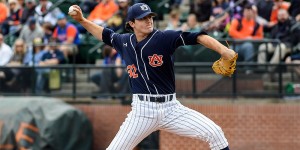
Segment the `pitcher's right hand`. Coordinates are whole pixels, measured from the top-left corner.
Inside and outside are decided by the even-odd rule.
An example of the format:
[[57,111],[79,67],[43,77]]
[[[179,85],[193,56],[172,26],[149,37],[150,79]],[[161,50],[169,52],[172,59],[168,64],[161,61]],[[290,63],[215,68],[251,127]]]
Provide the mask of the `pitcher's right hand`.
[[74,7],[74,11],[78,12],[75,14],[76,15],[70,13],[69,11],[68,15],[70,16],[75,20],[80,23],[80,22],[84,20],[83,14],[81,8],[77,5],[71,5]]

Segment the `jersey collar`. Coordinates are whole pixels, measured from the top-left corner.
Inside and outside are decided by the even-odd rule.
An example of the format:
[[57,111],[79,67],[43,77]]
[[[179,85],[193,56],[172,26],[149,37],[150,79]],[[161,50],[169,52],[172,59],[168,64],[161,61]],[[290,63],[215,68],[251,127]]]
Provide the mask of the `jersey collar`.
[[145,43],[143,42],[147,41],[148,41],[148,40],[157,30],[158,29],[153,29],[153,30],[146,38],[139,42],[137,42],[137,39],[135,34],[133,34],[133,39],[132,37],[133,44]]

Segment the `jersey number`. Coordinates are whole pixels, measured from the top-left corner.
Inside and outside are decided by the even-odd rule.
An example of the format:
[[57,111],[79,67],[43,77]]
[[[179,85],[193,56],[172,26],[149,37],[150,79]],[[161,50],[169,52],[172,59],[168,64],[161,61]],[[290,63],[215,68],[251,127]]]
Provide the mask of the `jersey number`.
[[129,75],[130,78],[137,78],[138,76],[137,72],[136,74],[137,69],[133,63],[132,65],[128,65],[127,67],[127,71]]

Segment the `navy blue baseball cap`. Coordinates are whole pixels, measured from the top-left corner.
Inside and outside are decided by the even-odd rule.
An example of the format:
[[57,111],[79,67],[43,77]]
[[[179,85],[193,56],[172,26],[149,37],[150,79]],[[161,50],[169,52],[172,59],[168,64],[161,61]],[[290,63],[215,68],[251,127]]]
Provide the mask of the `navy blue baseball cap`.
[[135,4],[130,7],[129,8],[127,14],[127,21],[131,21],[135,19],[140,19],[144,18],[144,17],[149,15],[156,16],[157,14],[151,11],[151,9],[147,4],[141,3],[137,3]]

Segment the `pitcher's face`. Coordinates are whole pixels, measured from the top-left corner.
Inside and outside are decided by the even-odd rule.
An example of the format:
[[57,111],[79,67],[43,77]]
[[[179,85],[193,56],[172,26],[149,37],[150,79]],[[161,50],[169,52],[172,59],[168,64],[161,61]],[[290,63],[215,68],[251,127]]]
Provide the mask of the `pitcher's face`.
[[149,15],[141,19],[136,19],[134,23],[133,24],[132,28],[133,28],[135,32],[137,32],[145,34],[150,34],[153,30],[153,16],[151,15]]

